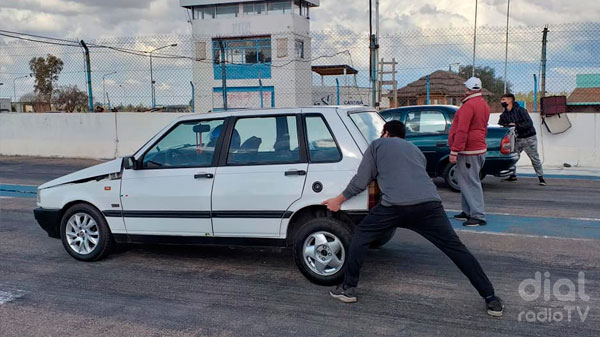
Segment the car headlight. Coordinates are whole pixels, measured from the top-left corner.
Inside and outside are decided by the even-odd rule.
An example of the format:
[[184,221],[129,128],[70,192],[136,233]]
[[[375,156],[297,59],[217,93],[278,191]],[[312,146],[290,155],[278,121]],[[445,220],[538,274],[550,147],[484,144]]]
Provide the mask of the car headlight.
[[36,197],[36,201],[39,206],[41,203],[41,189],[38,188],[37,190]]

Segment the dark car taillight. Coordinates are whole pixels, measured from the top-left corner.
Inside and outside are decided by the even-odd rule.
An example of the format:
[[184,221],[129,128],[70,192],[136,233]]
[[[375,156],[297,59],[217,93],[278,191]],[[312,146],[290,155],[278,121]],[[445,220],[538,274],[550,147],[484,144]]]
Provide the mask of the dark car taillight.
[[510,135],[507,134],[507,135],[502,138],[500,146],[500,151],[501,153],[506,155],[511,153],[511,142]]
[[376,182],[374,181],[369,185],[368,192],[368,206],[369,210],[376,206],[380,201],[381,199],[381,193]]

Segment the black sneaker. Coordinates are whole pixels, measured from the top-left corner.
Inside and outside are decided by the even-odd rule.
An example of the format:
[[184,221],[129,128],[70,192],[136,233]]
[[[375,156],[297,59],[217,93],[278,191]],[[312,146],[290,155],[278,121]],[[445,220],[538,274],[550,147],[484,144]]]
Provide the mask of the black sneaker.
[[458,214],[453,217],[454,219],[461,220],[465,221],[469,219],[469,216],[464,212],[462,212]]
[[352,303],[357,302],[357,298],[355,294],[355,287],[351,287],[345,290],[341,284],[337,286],[336,285],[335,289],[330,290],[329,294],[334,298],[335,298],[345,303]]
[[486,221],[473,218],[469,218],[464,224],[463,222],[463,226],[472,227],[483,226],[487,224],[487,222]]
[[518,180],[516,175],[512,175],[507,178],[502,180],[503,181],[510,182],[514,182]]
[[540,176],[538,177],[539,179],[539,185],[542,186],[547,186],[547,184],[543,177],[544,176]]
[[487,310],[488,315],[495,317],[501,317],[503,314],[503,310],[504,306],[502,301],[499,297],[495,296],[489,301],[486,300],[486,304]]

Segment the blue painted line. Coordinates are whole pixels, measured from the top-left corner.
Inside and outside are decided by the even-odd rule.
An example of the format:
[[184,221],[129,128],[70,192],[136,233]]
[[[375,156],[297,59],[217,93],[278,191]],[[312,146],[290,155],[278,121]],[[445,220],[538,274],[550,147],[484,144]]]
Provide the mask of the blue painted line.
[[449,211],[448,214],[451,219],[451,223],[455,229],[461,229],[482,232],[503,233],[528,235],[585,239],[595,239],[600,240],[600,220],[590,219],[555,218],[547,217],[535,217],[511,215],[506,215],[490,214],[486,215],[487,219],[487,225],[478,227],[464,227],[462,222],[451,218],[458,212]]
[[0,184],[0,196],[9,197],[33,198],[36,198],[37,192],[37,186],[27,185],[18,185],[4,184]]
[[[544,174],[545,179],[546,178],[553,179],[571,179],[592,180],[600,180],[600,176],[582,175],[570,175],[548,174]],[[527,177],[536,178],[537,176],[536,174],[526,173],[517,173],[518,178],[519,177]]]

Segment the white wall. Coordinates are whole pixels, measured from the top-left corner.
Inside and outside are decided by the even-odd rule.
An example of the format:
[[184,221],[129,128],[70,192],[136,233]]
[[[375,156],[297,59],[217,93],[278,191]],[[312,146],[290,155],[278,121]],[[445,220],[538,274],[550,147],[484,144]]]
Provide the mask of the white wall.
[[[12,155],[58,157],[107,158],[131,154],[171,121],[184,114],[174,113],[120,113],[0,113],[0,155]],[[564,163],[592,168],[600,168],[600,114],[584,113],[570,113],[568,115],[573,125],[571,129],[562,134],[556,135],[549,134],[541,124],[540,116],[531,114],[538,132],[539,151],[546,167],[560,166]],[[527,157],[524,153],[518,166],[529,165]],[[490,124],[497,123],[499,114],[492,114]],[[118,130],[118,143],[116,139],[116,130]]]
[[40,156],[48,157],[101,158],[109,158],[132,154],[149,139],[174,119],[185,114],[173,113],[119,113],[0,113],[0,155]]
[[[572,128],[561,134],[554,135],[549,133],[544,125],[542,125],[540,114],[530,114],[533,120],[537,133],[539,154],[543,162],[543,167],[559,167],[566,163],[583,167],[596,168],[600,168],[600,114],[596,113],[568,113],[567,115],[572,124]],[[529,166],[530,162],[526,154],[522,153],[518,166]],[[489,124],[496,124],[499,118],[500,114],[491,114]]]

